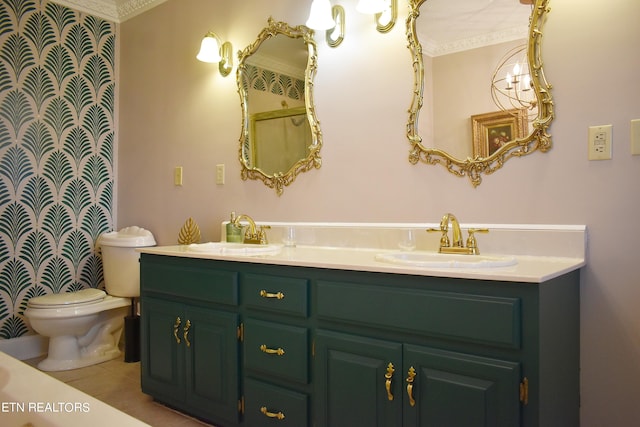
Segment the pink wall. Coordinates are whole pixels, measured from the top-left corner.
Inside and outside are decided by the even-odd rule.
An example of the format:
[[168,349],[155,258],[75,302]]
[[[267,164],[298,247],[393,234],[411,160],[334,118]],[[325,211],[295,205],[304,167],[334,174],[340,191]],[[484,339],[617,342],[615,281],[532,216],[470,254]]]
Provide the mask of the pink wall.
[[[233,209],[263,221],[317,221],[416,222],[437,221],[444,212],[453,211],[462,222],[587,224],[589,231],[588,265],[582,273],[582,426],[628,426],[640,422],[635,386],[640,380],[640,280],[637,275],[639,228],[635,223],[640,205],[639,191],[632,186],[640,180],[640,156],[631,157],[629,149],[630,119],[640,118],[640,25],[640,1],[614,0],[606,3],[571,0],[551,0],[552,9],[544,31],[544,54],[547,77],[552,84],[557,116],[551,128],[554,146],[551,151],[513,160],[474,189],[467,179],[456,178],[441,167],[409,164],[405,127],[414,79],[405,36],[406,1],[401,1],[399,21],[389,34],[377,34],[370,18],[355,12],[355,0],[342,0],[347,16],[346,38],[338,49],[329,48],[318,35],[319,67],[315,89],[318,116],[324,136],[323,167],[300,176],[280,197],[258,181],[240,181],[237,156],[241,117],[234,74],[223,79],[215,67],[194,60],[201,38],[210,28],[232,43],[237,51],[253,41],[270,16],[296,25],[306,20],[310,3],[295,0],[230,2],[222,0],[171,0],[121,25],[119,158],[118,165],[118,227],[134,224],[151,228],[160,244],[175,244],[180,227],[190,215],[201,225],[204,240],[218,240],[220,223]],[[587,126],[613,124],[613,161],[588,162],[586,148]],[[226,185],[215,185],[215,164],[226,164]],[[173,187],[173,166],[184,166],[184,186]]]

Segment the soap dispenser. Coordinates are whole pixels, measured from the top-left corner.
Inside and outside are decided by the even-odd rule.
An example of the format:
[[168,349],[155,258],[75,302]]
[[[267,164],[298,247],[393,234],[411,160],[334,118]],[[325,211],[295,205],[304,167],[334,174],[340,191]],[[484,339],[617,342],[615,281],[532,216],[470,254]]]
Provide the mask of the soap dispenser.
[[230,222],[226,224],[226,242],[242,243],[243,241],[242,231],[242,227],[235,225],[236,217],[235,212],[231,212]]

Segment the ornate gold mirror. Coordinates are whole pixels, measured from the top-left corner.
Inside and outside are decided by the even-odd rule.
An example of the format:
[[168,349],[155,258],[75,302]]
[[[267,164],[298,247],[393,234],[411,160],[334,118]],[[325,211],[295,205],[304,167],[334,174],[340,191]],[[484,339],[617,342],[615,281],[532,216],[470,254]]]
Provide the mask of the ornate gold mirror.
[[282,194],[284,188],[296,179],[298,174],[321,166],[320,150],[322,145],[322,138],[313,100],[313,87],[317,66],[316,44],[313,39],[313,31],[303,25],[292,27],[283,22],[277,22],[269,18],[267,27],[262,30],[255,41],[240,52],[237,79],[242,111],[242,125],[239,154],[242,179],[262,180],[268,187],[275,189],[278,195]]
[[[548,128],[554,116],[550,85],[545,79],[541,49],[542,26],[549,9],[547,0],[409,0],[410,10],[407,25],[408,46],[412,55],[415,78],[414,90],[407,127],[407,134],[411,147],[409,158],[411,163],[439,164],[455,175],[469,178],[474,187],[481,183],[483,174],[490,174],[501,168],[508,159],[523,156],[537,150],[545,152],[552,148]],[[418,118],[424,119],[418,127]]]

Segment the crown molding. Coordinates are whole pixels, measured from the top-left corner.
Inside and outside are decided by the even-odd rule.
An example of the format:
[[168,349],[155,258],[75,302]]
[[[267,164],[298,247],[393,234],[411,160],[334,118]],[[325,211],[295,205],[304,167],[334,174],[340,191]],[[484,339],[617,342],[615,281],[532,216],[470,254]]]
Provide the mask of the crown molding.
[[121,23],[160,4],[167,0],[49,0],[55,3],[95,16],[118,23]]
[[468,38],[440,43],[434,41],[423,35],[424,40],[420,40],[423,47],[423,53],[431,57],[435,57],[488,46],[501,43],[523,39],[526,39],[528,34],[528,27],[527,25],[512,28]]

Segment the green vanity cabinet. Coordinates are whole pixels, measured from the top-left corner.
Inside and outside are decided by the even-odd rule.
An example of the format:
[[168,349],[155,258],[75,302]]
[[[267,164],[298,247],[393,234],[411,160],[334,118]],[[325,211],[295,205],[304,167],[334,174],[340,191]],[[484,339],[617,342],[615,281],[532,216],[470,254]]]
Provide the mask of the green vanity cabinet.
[[143,253],[141,257],[142,390],[163,402],[222,427],[303,426],[316,427],[451,427],[579,427],[579,271],[572,271],[538,284],[438,277],[193,258]]
[[321,426],[354,426],[357,420],[368,420],[364,425],[417,427],[430,426],[482,427],[579,426],[579,274],[574,272],[541,284],[536,284],[361,273],[322,278],[315,282],[314,298],[317,320],[315,370],[315,415]]
[[309,280],[304,277],[287,277],[282,275],[280,271],[271,271],[260,274],[249,272],[241,274],[241,299],[244,307],[243,314],[244,335],[243,346],[244,389],[245,403],[244,417],[245,425],[253,427],[265,427],[275,425],[286,427],[298,427],[311,425],[309,399],[310,401],[311,343],[309,328]]
[[[369,325],[372,329],[359,332],[373,338],[320,330],[317,335],[316,350],[319,373],[317,381],[318,416],[323,420],[322,425],[349,426],[359,419],[368,419],[372,426],[398,426],[414,427],[430,426],[485,427],[493,426],[516,427],[520,425],[520,403],[518,394],[521,377],[519,362],[475,355],[467,352],[445,350],[435,347],[451,340],[451,348],[458,342],[483,343],[474,353],[486,352],[493,346],[511,348],[520,346],[520,298],[405,287],[335,281],[318,281],[317,286],[318,315],[321,320],[333,321],[343,325]],[[429,343],[429,338],[447,339]],[[388,340],[380,340],[389,329]],[[430,345],[414,345],[410,343],[426,343]]]
[[486,358],[427,347],[401,344],[397,342],[374,339],[328,331],[319,331],[316,338],[317,380],[317,398],[319,426],[348,427],[356,425],[377,426],[430,426],[483,427],[496,426],[515,427],[520,425],[518,396],[511,391],[518,389],[520,378],[519,363]]
[[[142,339],[141,350],[142,390],[160,401],[201,418],[237,423],[240,417],[238,408],[240,396],[239,377],[239,342],[237,331],[239,327],[239,316],[235,310],[226,310],[220,301],[237,305],[237,272],[209,272],[173,266],[170,258],[161,262],[145,261],[141,263],[141,315],[142,319],[141,334]],[[205,287],[210,289],[218,287],[211,295],[205,296]],[[200,295],[196,300],[189,298]]]

